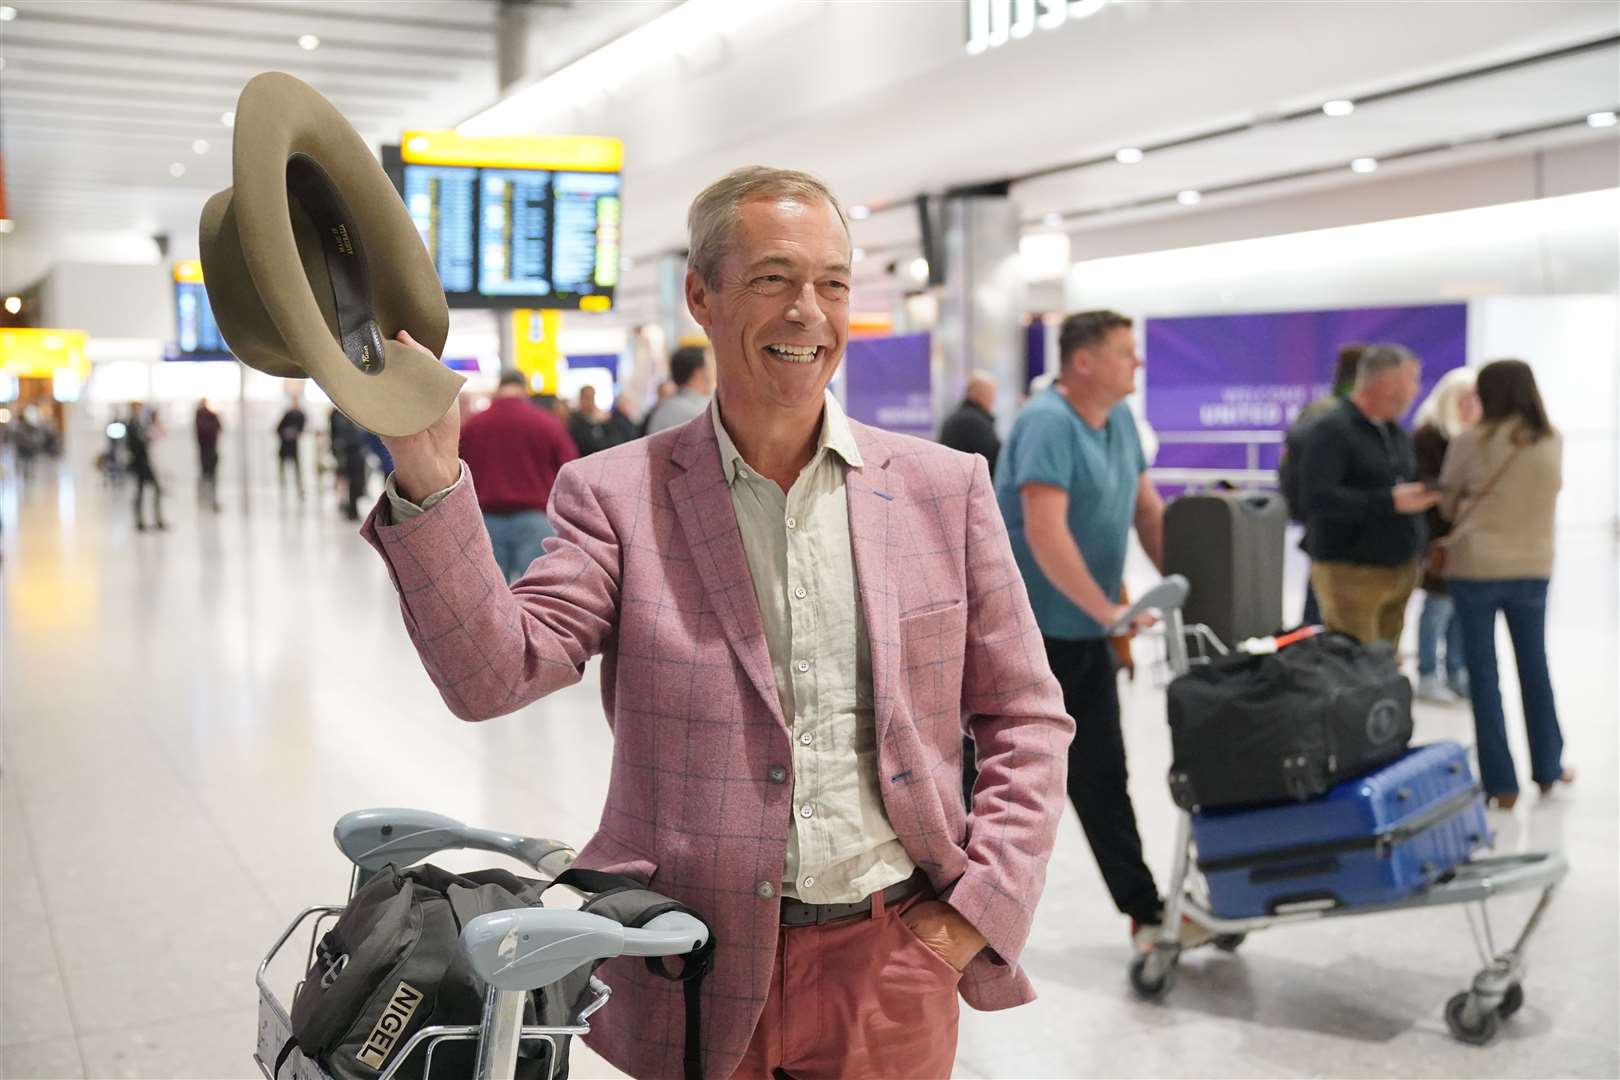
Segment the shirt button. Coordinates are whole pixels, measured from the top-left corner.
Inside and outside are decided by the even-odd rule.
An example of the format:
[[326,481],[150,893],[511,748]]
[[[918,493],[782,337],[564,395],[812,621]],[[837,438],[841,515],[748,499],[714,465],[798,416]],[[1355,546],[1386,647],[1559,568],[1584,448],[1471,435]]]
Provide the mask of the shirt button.
[[756,895],[763,899],[769,900],[775,896],[775,887],[768,881],[760,881],[756,887]]
[[800,743],[803,745],[808,746],[813,743],[813,734],[806,732],[800,735]]
[[807,595],[807,590],[801,586],[794,589],[794,596],[798,599],[804,599]]
[[792,529],[796,528],[796,518],[791,516],[786,518],[785,524],[788,529]]
[[807,888],[814,886],[816,879],[812,876],[807,876],[802,880],[802,885]]
[[797,670],[802,673],[807,672],[810,668],[810,663],[806,660],[800,660],[797,664]]
[[768,774],[770,781],[777,784],[785,783],[787,776],[787,771],[785,767],[779,766],[774,766],[769,769]]
[[807,819],[813,817],[814,813],[814,808],[810,804],[806,804],[801,807],[800,814],[801,817]]

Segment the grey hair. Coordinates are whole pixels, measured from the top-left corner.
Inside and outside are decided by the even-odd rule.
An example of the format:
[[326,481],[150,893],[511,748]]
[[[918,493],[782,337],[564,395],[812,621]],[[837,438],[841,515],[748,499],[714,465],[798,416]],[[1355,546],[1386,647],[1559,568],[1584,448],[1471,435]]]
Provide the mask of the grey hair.
[[1356,387],[1364,386],[1377,377],[1406,363],[1421,364],[1419,358],[1407,348],[1398,344],[1388,343],[1380,343],[1367,346],[1360,358],[1357,366]]
[[739,209],[746,202],[758,199],[789,199],[808,204],[824,202],[836,212],[848,236],[848,219],[836,197],[823,181],[807,173],[761,166],[749,166],[735,170],[706,188],[693,200],[688,213],[688,267],[710,285],[715,283],[719,264],[729,251],[740,220]]

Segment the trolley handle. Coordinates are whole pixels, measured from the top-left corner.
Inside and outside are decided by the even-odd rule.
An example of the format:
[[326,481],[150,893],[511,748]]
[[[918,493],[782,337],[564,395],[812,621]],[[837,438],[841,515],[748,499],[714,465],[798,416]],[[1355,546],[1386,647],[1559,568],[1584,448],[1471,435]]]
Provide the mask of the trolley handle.
[[404,868],[444,850],[470,849],[488,851],[510,856],[544,875],[549,880],[568,867],[575,857],[574,849],[560,841],[529,837],[472,827],[444,815],[408,808],[375,808],[346,813],[334,826],[334,841],[362,876],[369,876],[389,864]]
[[1125,633],[1135,619],[1150,611],[1179,612],[1185,603],[1190,587],[1186,578],[1178,573],[1164,578],[1133,602],[1123,615],[1105,630],[1108,636],[1115,636]]
[[557,981],[581,966],[617,956],[679,956],[698,951],[708,942],[708,931],[701,921],[683,912],[667,912],[652,919],[642,928],[631,928],[594,913],[565,909],[525,908],[486,913],[470,921],[461,932],[461,945],[476,973],[490,985],[500,991],[530,991]]

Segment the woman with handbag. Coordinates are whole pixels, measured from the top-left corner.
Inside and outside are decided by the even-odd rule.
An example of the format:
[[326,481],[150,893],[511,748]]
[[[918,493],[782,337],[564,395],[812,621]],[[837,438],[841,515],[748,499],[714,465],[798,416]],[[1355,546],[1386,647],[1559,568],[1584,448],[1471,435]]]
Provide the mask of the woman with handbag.
[[1548,585],[1554,557],[1554,511],[1561,480],[1562,438],[1551,426],[1529,365],[1520,360],[1499,360],[1480,368],[1475,385],[1482,411],[1482,422],[1452,439],[1441,471],[1442,511],[1452,522],[1451,533],[1431,551],[1446,579],[1462,631],[1483,784],[1492,806],[1509,810],[1517,800],[1518,780],[1508,743],[1497,669],[1495,633],[1497,612],[1505,616],[1513,646],[1532,761],[1532,776],[1544,794],[1575,777],[1562,763],[1563,742],[1547,663],[1545,626]]
[[[1441,704],[1455,704],[1468,695],[1461,625],[1456,619],[1446,580],[1431,561],[1425,567],[1422,585],[1425,595],[1418,626],[1418,698]],[[1472,368],[1455,368],[1443,375],[1416,413],[1413,440],[1420,482],[1437,484],[1450,440],[1479,421],[1480,407],[1474,388],[1476,373]],[[1426,514],[1431,545],[1442,542],[1450,528],[1436,508]],[[1444,677],[1440,672],[1440,653],[1444,651]]]

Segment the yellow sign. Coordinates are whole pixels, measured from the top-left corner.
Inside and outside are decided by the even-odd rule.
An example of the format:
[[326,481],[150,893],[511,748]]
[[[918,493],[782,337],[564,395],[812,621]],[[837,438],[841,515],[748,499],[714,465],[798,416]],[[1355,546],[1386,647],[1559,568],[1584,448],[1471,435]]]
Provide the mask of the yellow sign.
[[557,394],[559,387],[560,352],[558,342],[562,312],[552,309],[516,309],[511,314],[511,327],[515,353],[514,366],[528,378],[530,392],[537,393]]
[[90,365],[86,352],[86,332],[78,330],[23,328],[0,329],[0,371],[16,377],[50,378],[62,370],[75,372],[82,378],[89,376]]
[[401,156],[404,163],[450,166],[554,169],[590,172],[617,172],[622,170],[623,144],[619,139],[605,136],[549,135],[524,135],[481,137],[462,136],[453,130],[407,131],[402,135]]
[[199,260],[177,260],[173,265],[173,277],[175,282],[200,283],[204,282],[202,266]]

